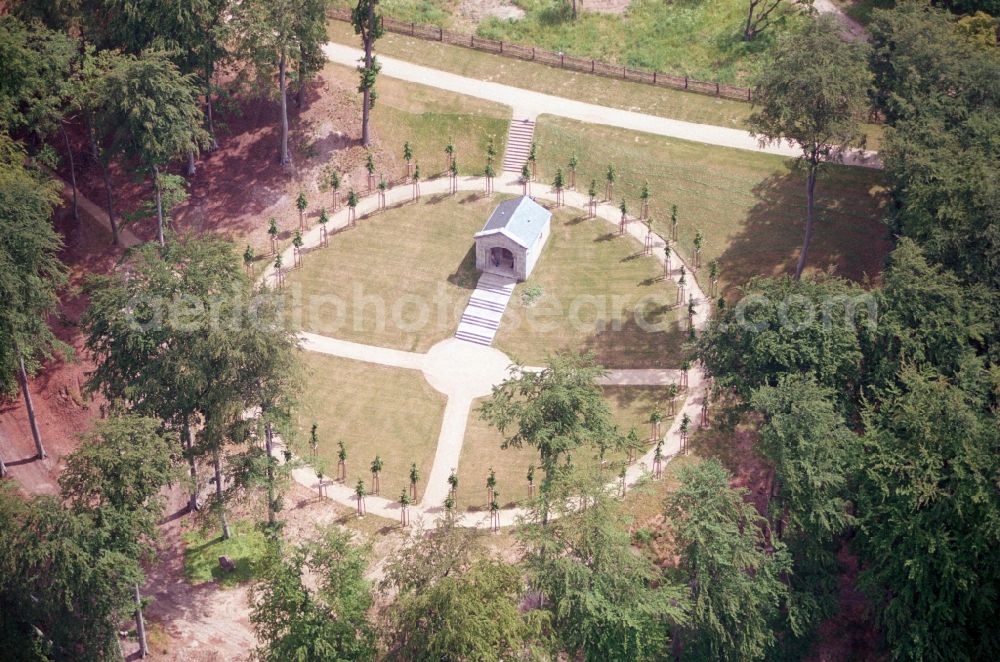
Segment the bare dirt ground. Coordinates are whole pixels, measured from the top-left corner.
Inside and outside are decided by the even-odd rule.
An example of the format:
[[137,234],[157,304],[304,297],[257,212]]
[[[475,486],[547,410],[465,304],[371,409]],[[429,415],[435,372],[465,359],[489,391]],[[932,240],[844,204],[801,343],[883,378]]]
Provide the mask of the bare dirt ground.
[[[494,17],[502,19],[519,19],[525,17],[525,11],[509,0],[462,0],[458,12],[461,22],[469,28],[474,28],[476,24],[488,17]],[[577,0],[577,8],[579,12],[586,11],[597,13],[618,14],[625,13],[632,0]]]
[[[162,525],[159,562],[147,570],[147,580],[142,592],[143,597],[149,600],[145,615],[150,634],[150,660],[190,660],[194,662],[209,662],[246,659],[256,642],[248,618],[249,610],[246,586],[222,590],[214,581],[193,585],[184,578],[182,533],[192,525],[192,517],[186,512],[186,496],[179,487],[170,491],[166,512],[169,514]],[[122,641],[126,659],[138,659],[138,645],[133,639]]]
[[[145,613],[149,631],[150,659],[210,662],[248,659],[256,641],[250,621],[249,587],[223,588],[213,581],[194,585],[184,578],[182,533],[198,524],[186,510],[186,497],[181,487],[170,491],[166,517],[161,526],[161,539],[158,563],[148,570],[143,596],[150,600]],[[337,524],[354,526],[357,521],[352,510],[338,506],[327,499],[319,499],[316,493],[294,482],[285,496],[286,509],[281,513],[285,539],[293,543],[316,535],[317,528]],[[362,539],[375,532],[372,552],[374,562],[368,577],[376,582],[381,578],[381,561],[405,539],[397,527],[385,526],[359,535]],[[247,517],[259,519],[263,516],[251,503],[236,507],[231,514],[232,519]],[[138,647],[134,638],[122,642],[127,659],[138,659]],[[381,520],[369,518],[369,523],[379,527]]]
[[[292,169],[278,166],[278,105],[272,100],[247,100],[216,111],[219,149],[202,155],[188,187],[189,198],[175,209],[173,226],[178,233],[214,233],[231,240],[256,246],[259,255],[267,244],[266,219],[275,215],[286,229],[298,224],[294,201],[300,189],[312,201],[310,213],[317,216],[322,200],[317,180],[328,163],[345,175],[344,190],[352,185],[360,187],[365,180],[364,165],[366,150],[360,146],[360,115],[356,95],[321,77],[307,90],[305,108],[300,111],[290,102]],[[25,492],[56,494],[60,458],[77,446],[79,434],[87,430],[100,411],[101,399],[91,399],[85,392],[86,373],[93,367],[85,351],[77,323],[87,304],[79,289],[88,273],[109,273],[122,253],[111,245],[109,236],[84,217],[77,225],[67,207],[56,213],[55,224],[66,245],[60,256],[70,269],[71,289],[63,294],[61,311],[49,322],[60,339],[74,349],[73,357],[54,356],[29,384],[48,459],[36,460],[23,400],[19,397],[0,401],[0,453]],[[116,164],[111,168],[115,214],[118,219],[152,197],[150,184],[132,169]],[[75,127],[73,144],[80,192],[103,208],[106,197],[100,169],[90,157],[81,127]],[[155,219],[146,219],[129,224],[129,229],[146,241],[155,236]],[[376,164],[391,162],[392,156],[375,151]],[[180,174],[184,164],[174,163],[170,170]],[[68,180],[66,159],[59,173]],[[288,231],[278,239],[291,238]]]
[[29,385],[42,439],[48,458],[40,461],[35,459],[35,450],[22,395],[0,402],[0,450],[13,478],[27,494],[57,494],[59,489],[56,481],[62,456],[76,448],[79,434],[87,430],[100,413],[101,399],[87,396],[85,386],[86,372],[93,367],[84,349],[78,323],[87,303],[78,291],[87,273],[107,271],[117,257],[118,251],[108,249],[109,238],[93,229],[84,221],[77,227],[69,208],[58,210],[54,220],[56,227],[64,237],[65,244],[60,256],[68,266],[71,288],[61,296],[61,310],[50,321],[50,326],[59,339],[72,348],[74,356],[57,356],[50,360]]
[[463,23],[467,25],[467,29],[472,29],[481,21],[489,17],[494,17],[502,19],[522,19],[525,15],[525,11],[508,0],[462,0],[459,6],[459,16]]
[[631,0],[580,0],[578,4],[579,10],[597,13],[616,14],[621,14],[625,12],[631,3]]
[[[267,244],[266,219],[272,215],[284,220],[283,227],[292,227],[298,219],[293,200],[304,189],[316,215],[321,202],[317,179],[328,163],[344,175],[344,189],[363,186],[365,151],[360,145],[360,115],[354,90],[343,90],[321,77],[308,90],[304,111],[290,104],[292,169],[278,166],[277,103],[270,101],[246,101],[219,115],[219,148],[199,158],[197,174],[190,179],[189,198],[174,211],[174,228],[181,233],[215,233],[225,238],[262,247]],[[54,224],[66,242],[61,257],[70,270],[71,288],[62,296],[60,312],[49,322],[59,338],[73,349],[73,356],[54,356],[30,382],[34,405],[48,459],[36,461],[27,416],[21,396],[0,402],[0,451],[21,491],[32,494],[57,494],[61,459],[78,445],[80,437],[101,414],[102,398],[88,395],[84,383],[93,363],[85,351],[78,322],[88,302],[79,290],[87,274],[111,272],[123,252],[110,244],[110,236],[85,217],[77,225],[68,206],[57,211]],[[247,587],[222,590],[213,581],[195,586],[184,579],[182,532],[193,524],[184,509],[185,499],[181,489],[172,490],[162,533],[160,561],[149,569],[143,595],[151,598],[147,613],[152,660],[244,660],[256,643],[248,620]],[[288,496],[286,535],[292,540],[313,532],[316,524],[345,520],[349,513],[333,509],[328,501],[320,504],[307,489],[295,485]],[[80,192],[104,208],[105,195],[100,170],[90,156],[80,129],[73,140]],[[116,217],[139,206],[140,202],[151,197],[149,183],[117,165],[112,170]],[[143,239],[155,236],[154,222],[147,218],[128,227]],[[385,555],[394,536],[386,536],[374,552]],[[374,152],[376,164],[393,163],[392,155]],[[136,654],[135,641],[123,641],[127,657]],[[184,164],[175,163],[170,170],[180,174]],[[69,178],[65,165],[59,174]]]

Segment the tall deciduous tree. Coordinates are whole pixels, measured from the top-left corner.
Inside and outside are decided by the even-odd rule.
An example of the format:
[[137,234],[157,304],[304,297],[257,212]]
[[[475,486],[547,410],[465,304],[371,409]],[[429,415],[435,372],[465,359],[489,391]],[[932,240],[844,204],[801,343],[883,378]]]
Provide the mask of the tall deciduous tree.
[[666,659],[670,639],[670,628],[685,623],[687,604],[682,586],[665,580],[656,565],[633,549],[621,504],[609,494],[605,477],[591,470],[575,469],[562,473],[551,486],[553,509],[559,516],[546,526],[530,525],[522,530],[520,536],[527,550],[526,563],[532,586],[542,594],[557,639],[572,658],[589,661]]
[[118,635],[121,624],[134,610],[134,586],[143,576],[135,558],[117,548],[112,527],[98,526],[92,511],[67,510],[56,498],[47,496],[24,499],[6,484],[0,486],[0,555],[0,656],[6,659],[72,659],[105,660],[119,658]]
[[280,106],[280,133],[279,162],[284,166],[291,166],[292,161],[288,143],[289,130],[288,109],[288,84],[290,72],[298,68],[300,79],[300,93],[306,76],[316,71],[323,61],[320,46],[325,40],[325,15],[320,0],[247,0],[234,6],[231,28],[242,55],[253,66],[257,78],[264,89],[272,89],[272,78],[277,77],[277,95]]
[[997,592],[1000,581],[1000,565],[995,561],[1000,542],[1000,501],[995,480],[1000,471],[1000,422],[979,393],[965,390],[934,375],[909,367],[900,375],[901,386],[891,390],[881,402],[865,411],[866,436],[859,459],[860,479],[858,499],[859,531],[856,542],[865,566],[858,581],[876,604],[875,614],[896,659],[984,659],[1000,646],[1000,635],[995,625],[1000,615]]
[[[27,26],[12,15],[0,16],[0,129],[9,132],[30,131],[39,139],[58,133],[66,151],[73,193],[73,210],[75,219],[79,221],[75,162],[65,124],[75,110],[72,103],[74,71],[79,66],[74,42],[63,32],[47,29],[36,21]],[[38,156],[45,159],[46,148],[43,144]]]
[[161,246],[165,245],[165,218],[163,200],[163,171],[171,159],[197,151],[207,143],[208,136],[202,126],[202,115],[197,102],[196,78],[192,75],[183,75],[165,52],[147,51],[138,56],[125,56],[109,74],[104,91],[111,103],[110,111],[105,118],[107,128],[113,135],[112,151],[138,160],[151,179],[156,207],[158,240]]
[[676,546],[681,561],[672,574],[675,580],[686,585],[690,593],[691,609],[689,625],[675,631],[676,651],[683,660],[762,660],[775,642],[773,624],[786,601],[787,589],[780,576],[791,568],[787,553],[779,542],[767,545],[762,531],[763,519],[745,498],[745,490],[731,488],[729,474],[717,460],[712,459],[678,469],[679,488],[668,496],[666,504],[667,529]]
[[68,351],[49,328],[47,319],[58,307],[58,290],[66,284],[66,271],[58,256],[63,242],[52,226],[51,217],[57,198],[54,186],[44,175],[24,164],[25,156],[22,150],[0,133],[0,302],[0,392],[11,396],[20,388],[27,410],[38,459],[46,456],[32,403],[28,379],[55,350]]
[[288,549],[281,549],[277,544],[264,562],[264,578],[251,589],[252,606],[250,615],[259,643],[255,651],[257,659],[276,662],[291,660],[374,660],[376,652],[374,631],[367,619],[367,613],[373,604],[372,589],[365,575],[368,552],[351,544],[351,533],[330,527],[316,539]]
[[1000,130],[1000,56],[994,40],[987,45],[969,38],[951,14],[923,3],[906,2],[888,12],[874,11],[872,27],[873,54],[871,64],[876,80],[876,105],[891,127],[880,151],[895,202],[889,209],[890,226],[897,233],[913,238],[931,258],[953,270],[964,283],[981,283],[1000,291],[1000,154],[1000,147],[994,138]]
[[792,374],[779,377],[777,385],[760,387],[753,394],[750,407],[764,418],[754,450],[769,463],[768,514],[771,532],[787,545],[793,560],[793,571],[785,577],[790,591],[787,618],[792,634],[800,639],[812,633],[820,620],[833,614],[836,603],[838,562],[836,556],[839,537],[853,521],[848,486],[852,478],[859,447],[858,437],[848,429],[836,407],[833,389],[817,385],[813,376]]
[[247,280],[230,244],[210,239],[193,239],[172,243],[163,250],[154,245],[144,245],[132,254],[124,269],[109,276],[92,277],[87,287],[91,302],[82,319],[87,347],[95,356],[97,364],[88,384],[111,401],[126,402],[138,413],[154,417],[179,432],[181,444],[190,466],[192,511],[198,507],[197,492],[196,450],[192,433],[203,418],[206,393],[216,376],[214,363],[197,350],[206,346],[204,334],[219,296]]
[[561,459],[581,446],[588,446],[594,449],[621,444],[621,439],[601,390],[596,381],[604,372],[591,354],[580,355],[558,353],[549,358],[547,367],[540,372],[522,371],[507,379],[503,384],[494,387],[492,397],[480,408],[480,417],[503,434],[503,448],[529,446],[536,448],[545,474],[540,488],[542,500],[542,520],[547,521],[549,487],[559,472]]
[[[173,480],[174,474],[170,445],[156,419],[128,415],[113,417],[99,422],[91,433],[84,437],[84,443],[66,458],[66,470],[58,477],[63,496],[74,510],[93,515],[95,526],[108,529],[108,546],[138,561],[151,559],[155,553],[154,542],[157,536],[157,523],[162,518],[163,502],[159,494],[160,489]],[[139,586],[136,581],[134,589],[136,628],[142,657],[148,652]]]
[[435,528],[418,532],[387,559],[380,590],[394,600],[382,614],[389,659],[422,660],[451,660],[466,659],[489,660],[518,659],[527,648],[542,643],[542,620],[537,612],[521,613],[519,607],[524,585],[518,569],[489,560],[481,544],[482,532],[459,525],[458,520],[450,511]]
[[518,567],[480,557],[456,574],[441,577],[418,592],[410,591],[398,595],[388,614],[390,658],[418,662],[471,659],[495,662],[518,658],[540,635],[538,612],[522,613],[519,608],[523,590],[523,582]]
[[780,375],[803,373],[813,374],[819,384],[833,388],[844,403],[852,402],[861,387],[857,366],[863,357],[862,346],[873,334],[878,310],[876,297],[850,282],[838,279],[802,280],[783,278],[752,278],[743,289],[744,298],[736,305],[719,311],[698,340],[699,353],[707,370],[722,388],[730,389],[740,397],[740,407],[748,403],[753,390],[763,385],[775,385]]
[[823,163],[841,158],[845,149],[863,143],[859,117],[864,115],[871,76],[866,66],[867,51],[864,43],[844,41],[835,20],[826,14],[813,19],[803,31],[787,37],[779,43],[773,63],[761,71],[754,85],[754,110],[749,119],[750,131],[766,144],[789,140],[801,148],[800,161],[806,170],[806,223],[803,243],[794,274],[798,279],[804,270],[814,227],[814,196],[817,175]]
[[362,107],[362,146],[367,147],[370,143],[370,112],[376,99],[375,83],[380,68],[373,53],[375,41],[383,35],[384,31],[381,15],[376,12],[377,0],[358,0],[357,4],[352,11],[352,21],[356,34],[360,35],[365,53],[363,64],[358,68],[360,77],[359,90],[363,94]]

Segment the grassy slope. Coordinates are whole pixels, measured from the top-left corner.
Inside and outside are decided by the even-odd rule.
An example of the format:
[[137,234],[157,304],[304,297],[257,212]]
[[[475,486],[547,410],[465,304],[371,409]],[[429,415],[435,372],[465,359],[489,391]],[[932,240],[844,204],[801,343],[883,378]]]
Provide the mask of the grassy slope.
[[[685,1],[666,3],[661,0],[634,0],[623,14],[583,12],[573,21],[569,3],[556,0],[516,0],[515,4],[526,12],[524,18],[516,20],[487,17],[479,23],[477,33],[481,36],[541,47],[553,51],[615,63],[689,76],[703,80],[730,83],[741,83],[754,66],[753,62],[771,46],[775,36],[794,27],[801,19],[792,11],[751,42],[742,41],[745,0]],[[386,15],[403,21],[430,24],[455,29],[464,28],[454,0],[382,0],[381,9]]]
[[[497,153],[503,155],[511,109],[504,105],[382,77],[377,84],[378,99],[372,113],[372,134],[375,142],[398,158],[392,179],[403,175],[404,165],[401,155],[403,142],[409,141],[413,149],[415,162],[420,164],[422,177],[426,178],[447,171],[448,163],[444,148],[449,141],[455,145],[461,174],[481,174],[485,164],[487,143],[491,135],[494,139]],[[352,68],[329,64],[324,72],[334,84],[350,88],[357,86],[357,73]],[[334,22],[330,25],[351,30],[346,24]],[[331,31],[331,38],[335,37],[343,31]],[[356,37],[343,42],[355,44]]]
[[[600,196],[604,196],[604,174],[608,163],[613,163],[619,175],[614,194],[616,203],[624,197],[634,213],[639,207],[638,193],[643,181],[648,179],[652,193],[650,207],[655,228],[667,234],[671,204],[678,206],[680,253],[690,257],[697,228],[704,232],[703,264],[719,258],[724,287],[744,283],[751,275],[793,272],[802,238],[805,213],[804,173],[795,170],[791,161],[774,156],[708,146],[702,144],[543,116],[538,123],[535,136],[539,145],[539,180],[550,182],[556,167],[564,167],[574,152],[579,159],[578,189],[585,191],[591,179],[597,179]],[[831,166],[821,175],[816,188],[817,222],[807,267],[813,271],[830,268],[840,275],[858,279],[878,272],[888,247],[886,227],[880,222],[884,200],[881,172],[866,169]]]
[[[504,503],[518,502],[528,497],[527,470],[531,464],[538,465],[537,451],[532,448],[509,448],[501,451],[502,435],[480,420],[476,409],[483,400],[476,402],[470,415],[459,466],[459,484],[458,505],[461,510],[472,508],[482,510],[487,506],[486,480],[491,466],[496,473],[498,490]],[[648,439],[650,432],[648,416],[657,405],[666,414],[662,388],[656,387],[605,387],[604,392],[616,423],[624,433],[634,426],[641,439]],[[574,462],[597,461],[584,453],[574,457]],[[537,487],[544,473],[536,469],[535,482]],[[668,417],[661,425],[661,434],[671,424]],[[621,455],[609,455],[608,460],[619,460]]]
[[793,14],[773,26],[750,43],[743,41],[742,34],[746,3],[742,0],[685,1],[668,3],[657,0],[634,0],[623,15],[582,12],[576,21],[572,21],[569,4],[548,0],[518,0],[517,4],[527,11],[525,18],[517,21],[490,18],[480,24],[479,33],[488,37],[539,46],[554,51],[697,78],[702,80],[743,84],[754,66],[753,61],[766,53],[776,36],[794,26],[800,20]]
[[[557,69],[549,66],[504,57],[460,47],[388,33],[378,42],[378,53],[473,78],[496,82],[586,102],[686,121],[744,129],[752,107],[747,103],[587,74]],[[328,27],[330,40],[356,46],[359,41],[348,24],[332,20]],[[869,149],[877,149],[882,131],[881,127],[868,125],[866,129]],[[380,89],[385,93],[387,83],[379,82]]]
[[[654,258],[640,255],[641,247],[634,239],[618,237],[616,228],[602,220],[587,220],[583,211],[560,210],[553,216],[550,237],[529,280],[518,286],[504,316],[495,345],[517,361],[531,365],[542,365],[549,353],[562,349],[594,351],[601,364],[609,368],[663,367],[677,365],[683,335],[676,323],[679,311],[672,308],[676,300],[675,287],[662,279],[662,268]],[[540,286],[543,295],[528,306],[522,296],[526,288]],[[646,321],[664,329],[649,333],[636,323],[636,311],[641,311]]]
[[[381,496],[394,500],[408,483],[409,464],[416,462],[423,477],[429,475],[435,452],[446,398],[431,388],[419,372],[376,365],[307,352],[305,359],[309,372],[298,410],[299,440],[307,440],[312,422],[318,423],[320,465],[325,467],[325,474],[334,478],[337,474],[337,441],[343,440],[347,451],[347,484],[353,487],[359,478],[364,479],[366,487],[370,492],[370,463],[378,453],[384,461]],[[423,485],[419,485],[418,498],[422,493]]]
[[[307,331],[380,346],[422,352],[453,334],[477,280],[472,235],[479,230],[496,202],[463,193],[454,197],[425,196],[418,204],[410,204],[360,219],[357,227],[331,236],[329,248],[315,250],[305,255],[303,267],[289,274],[284,290],[297,326]],[[420,323],[421,309],[426,313],[426,323]]]

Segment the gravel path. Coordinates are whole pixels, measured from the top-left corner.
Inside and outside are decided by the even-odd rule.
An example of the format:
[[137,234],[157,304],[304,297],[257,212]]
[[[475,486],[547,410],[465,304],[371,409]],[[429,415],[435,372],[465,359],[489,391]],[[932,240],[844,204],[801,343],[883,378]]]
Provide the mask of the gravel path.
[[[382,75],[508,105],[516,108],[520,116],[531,117],[543,114],[549,114],[589,123],[599,124],[726,147],[790,157],[797,157],[801,150],[786,142],[762,147],[758,140],[743,130],[682,121],[582,102],[492,82],[478,80],[384,56],[378,55]],[[336,43],[326,43],[324,53],[329,60],[340,65],[356,66],[363,54],[362,50]],[[845,155],[843,163],[850,165],[879,168],[881,164],[874,151],[852,150]]]
[[[443,515],[442,503],[447,495],[447,476],[453,469],[457,470],[469,412],[475,398],[486,395],[507,376],[511,360],[498,350],[450,338],[439,343],[423,354],[361,344],[303,332],[300,336],[304,349],[395,367],[420,370],[431,385],[448,396],[434,461],[421,502],[411,507],[411,519],[433,522]],[[689,387],[684,393],[685,399],[664,438],[664,456],[670,458],[677,454],[681,446],[680,423],[685,413],[693,423],[699,420],[705,389],[701,369],[694,368],[688,373]],[[677,381],[680,370],[650,369],[646,370],[611,370],[601,383],[612,385],[664,385]],[[694,326],[701,329],[709,318],[709,306],[696,278],[688,278],[688,291],[695,300]],[[369,496],[365,500],[366,512],[391,519],[399,519],[399,504],[386,498]],[[325,480],[327,497],[350,507],[357,506],[352,486]],[[653,467],[653,449],[628,468],[626,483],[632,485],[650,474]],[[497,193],[521,194],[519,174],[503,171],[493,184]],[[404,184],[388,191],[385,198],[388,207],[410,202],[411,188]],[[292,472],[296,481],[312,489],[318,489],[319,479],[311,467],[305,466]],[[447,193],[449,185],[447,177],[423,182],[421,186],[423,196]],[[613,204],[599,203],[596,215],[617,228],[621,213]],[[360,199],[357,209],[358,223],[364,223],[366,214],[376,211],[377,195]],[[563,191],[566,206],[585,209],[589,198],[577,191]],[[465,177],[458,180],[458,190],[483,192],[483,177]],[[347,209],[341,209],[329,219],[332,241],[336,241],[333,231],[347,226]],[[501,526],[513,525],[526,513],[521,509],[506,509],[501,512]],[[646,239],[646,227],[638,221],[627,225],[627,232],[641,244]],[[313,248],[319,245],[320,230],[316,226],[303,235],[304,247]],[[663,262],[665,242],[655,233],[652,239],[654,257]],[[543,185],[535,184],[534,197],[553,202],[556,196]],[[679,268],[670,275],[675,279],[682,263],[692,276],[691,266],[674,252],[671,262]],[[273,285],[276,277],[272,263],[260,277],[263,282]],[[465,525],[488,528],[488,515],[476,520],[467,519]],[[283,264],[293,264],[291,247],[282,256]],[[281,449],[275,449],[276,457],[282,457]]]

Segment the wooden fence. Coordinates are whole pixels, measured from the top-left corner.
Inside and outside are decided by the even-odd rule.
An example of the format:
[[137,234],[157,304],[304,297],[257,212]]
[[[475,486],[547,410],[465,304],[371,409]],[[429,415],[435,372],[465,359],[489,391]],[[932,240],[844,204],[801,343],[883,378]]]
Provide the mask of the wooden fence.
[[[653,71],[647,71],[549,51],[535,47],[521,45],[455,32],[434,26],[401,21],[383,16],[383,25],[386,30],[408,36],[460,46],[504,56],[540,63],[559,68],[658,86],[689,91],[719,97],[748,102],[752,100],[751,89],[722,83],[701,81],[682,76]],[[328,15],[333,19],[350,22],[351,14],[349,9],[330,9]]]

